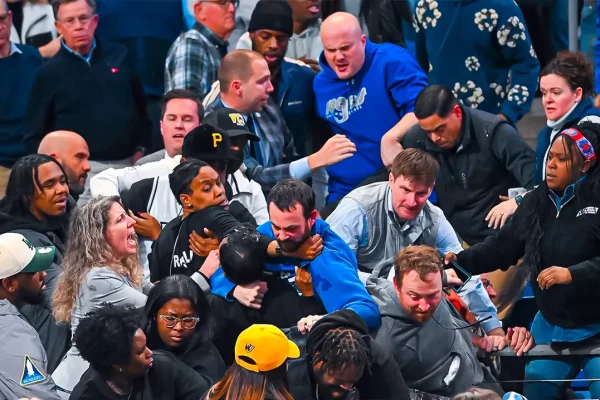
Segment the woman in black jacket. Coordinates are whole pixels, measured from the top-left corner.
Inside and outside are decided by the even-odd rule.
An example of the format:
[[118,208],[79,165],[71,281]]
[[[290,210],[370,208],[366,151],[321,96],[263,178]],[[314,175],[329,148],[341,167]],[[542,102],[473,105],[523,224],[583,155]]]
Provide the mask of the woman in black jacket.
[[225,372],[225,365],[217,349],[211,341],[215,327],[215,318],[209,310],[208,301],[199,287],[191,278],[183,275],[172,275],[161,280],[149,293],[144,312],[147,320],[145,328],[145,332],[148,339],[148,347],[153,350],[165,350],[171,352],[182,362],[189,366],[202,376],[209,378],[212,384],[221,379]]
[[[530,336],[514,338],[518,344],[514,351],[520,354],[532,347],[534,337],[537,344],[564,343],[578,343],[600,334],[600,309],[596,306],[600,300],[600,294],[597,289],[600,282],[600,172],[596,151],[600,151],[600,125],[586,122],[571,129],[562,130],[552,141],[546,164],[546,180],[526,196],[511,221],[494,236],[456,255],[448,253],[447,261],[453,260],[475,275],[515,265],[520,258],[524,260],[520,268],[526,268],[540,312],[534,318]],[[600,358],[587,357],[556,360],[536,360],[529,363],[526,369],[525,380],[566,380],[574,378],[583,367],[587,379],[600,379]],[[537,382],[525,385],[524,395],[530,399],[547,399],[564,398],[565,383]],[[590,383],[591,398],[600,398],[600,381]]]
[[107,305],[80,321],[74,336],[74,341],[82,357],[90,363],[90,367],[83,375],[73,390],[69,400],[198,400],[210,386],[210,381],[179,361],[169,352],[151,351],[146,345],[146,336],[142,330],[140,310]]

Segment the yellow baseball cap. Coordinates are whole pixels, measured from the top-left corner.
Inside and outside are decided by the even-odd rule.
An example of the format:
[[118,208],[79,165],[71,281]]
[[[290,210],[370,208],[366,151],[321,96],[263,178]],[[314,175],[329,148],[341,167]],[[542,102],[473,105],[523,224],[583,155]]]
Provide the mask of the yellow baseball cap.
[[239,336],[236,342],[235,349],[235,360],[237,364],[248,370],[255,372],[265,372],[273,370],[279,367],[289,358],[298,358],[300,355],[300,350],[296,344],[288,339],[280,329],[272,325],[260,324],[255,324],[243,331]]

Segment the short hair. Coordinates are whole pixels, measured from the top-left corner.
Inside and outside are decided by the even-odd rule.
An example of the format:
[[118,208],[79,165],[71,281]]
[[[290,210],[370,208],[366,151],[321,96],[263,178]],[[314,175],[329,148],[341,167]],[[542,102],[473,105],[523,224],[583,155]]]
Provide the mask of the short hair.
[[[54,15],[56,20],[58,20],[58,13],[61,5],[71,3],[78,1],[79,0],[52,0],[51,2],[53,9]],[[88,5],[92,10],[92,14],[96,14],[97,10],[96,4],[96,0],[85,0]]]
[[6,188],[5,197],[0,200],[0,210],[10,215],[17,216],[30,215],[31,203],[30,199],[36,194],[36,187],[42,190],[41,183],[39,179],[39,166],[52,162],[58,166],[66,178],[66,174],[63,167],[55,158],[48,155],[38,154],[34,154],[21,157],[16,161],[11,170]]
[[545,66],[540,73],[540,78],[551,74],[555,74],[566,80],[571,90],[574,91],[580,86],[583,92],[582,94],[584,98],[592,95],[594,91],[594,74],[592,66],[581,52],[573,52],[565,50],[558,53],[556,57]]
[[303,208],[303,216],[308,219],[313,210],[315,210],[315,194],[311,187],[300,180],[288,179],[279,182],[272,188],[268,195],[267,201],[267,205],[274,203],[279,210],[286,211],[290,211],[296,202],[300,204]]
[[128,307],[115,307],[110,304],[105,303],[102,307],[80,320],[73,337],[74,342],[82,358],[87,361],[104,379],[108,379],[116,366],[124,366],[130,364],[132,355],[133,343],[133,338],[137,330],[141,328],[141,314],[140,310]]
[[223,59],[219,68],[218,77],[221,92],[226,94],[233,80],[238,79],[245,82],[253,75],[252,64],[255,60],[263,60],[263,58],[260,54],[250,50],[238,49],[227,54]]
[[392,164],[391,171],[392,175],[396,180],[400,175],[412,181],[424,184],[428,186],[433,186],[438,176],[440,167],[438,162],[431,154],[419,149],[412,148],[401,151],[395,158]]
[[264,246],[260,244],[261,235],[255,230],[243,225],[238,227],[227,237],[226,242],[222,244],[219,251],[219,255],[221,266],[226,277],[233,283],[237,285],[244,285],[261,279],[263,272],[266,259],[264,251]]
[[424,281],[429,274],[434,273],[438,273],[442,274],[444,270],[444,263],[440,254],[433,247],[419,245],[417,246],[408,246],[397,253],[394,262],[395,281],[397,288],[400,288],[403,276],[414,270],[419,274],[420,279]]
[[444,86],[440,85],[431,85],[422,90],[417,97],[414,109],[415,116],[419,119],[424,119],[434,115],[444,118],[448,116],[454,107],[459,104],[457,99],[451,90]]
[[164,119],[168,102],[175,99],[186,99],[194,101],[197,104],[199,121],[202,122],[204,118],[204,108],[201,99],[193,92],[189,90],[185,89],[174,89],[167,92],[163,97],[160,102],[161,114],[161,120]]
[[177,165],[169,176],[169,182],[171,190],[178,202],[182,205],[180,198],[180,194],[191,194],[191,184],[194,178],[198,175],[201,168],[209,166],[208,164],[203,161],[194,159],[189,159],[184,162]]

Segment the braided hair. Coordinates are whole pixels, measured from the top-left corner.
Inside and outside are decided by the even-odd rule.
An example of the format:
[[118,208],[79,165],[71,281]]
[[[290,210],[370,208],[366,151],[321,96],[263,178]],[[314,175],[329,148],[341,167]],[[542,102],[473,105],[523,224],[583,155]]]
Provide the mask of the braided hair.
[[363,368],[370,374],[371,361],[371,354],[370,347],[362,334],[354,329],[344,327],[330,330],[315,344],[312,362],[313,366],[321,362],[322,364],[319,368],[320,372],[339,370],[351,365]]

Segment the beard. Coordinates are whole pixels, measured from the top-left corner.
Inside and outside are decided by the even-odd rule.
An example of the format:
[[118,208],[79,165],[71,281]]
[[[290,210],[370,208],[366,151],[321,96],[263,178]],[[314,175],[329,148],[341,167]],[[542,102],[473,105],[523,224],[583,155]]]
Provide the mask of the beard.
[[44,299],[42,290],[36,291],[31,291],[22,287],[18,288],[18,296],[21,301],[26,304],[37,305],[41,304]]
[[311,235],[311,230],[307,222],[304,233],[301,239],[290,239],[283,241],[278,239],[277,241],[282,249],[287,253],[292,253],[299,249],[306,241]]
[[69,192],[72,196],[77,197],[84,193],[85,189],[85,181],[82,185],[80,182],[80,178],[87,178],[87,174],[78,175],[70,168],[67,165],[63,164],[63,168],[65,172],[68,182]]

